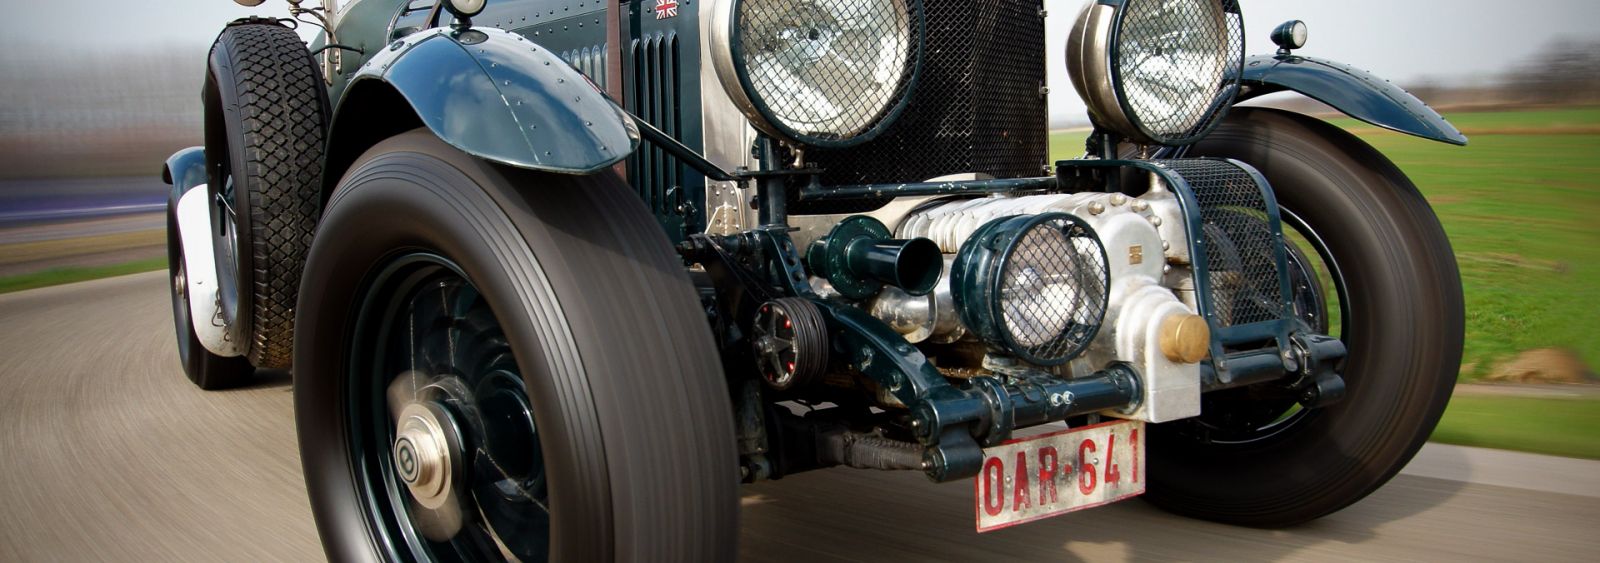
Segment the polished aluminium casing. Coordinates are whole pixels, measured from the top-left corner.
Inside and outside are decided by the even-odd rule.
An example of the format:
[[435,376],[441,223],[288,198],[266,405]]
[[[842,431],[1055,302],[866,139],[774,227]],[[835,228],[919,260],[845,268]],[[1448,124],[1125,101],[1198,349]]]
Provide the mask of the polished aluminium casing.
[[[956,252],[983,226],[999,218],[1065,212],[1081,219],[1095,231],[1105,250],[1110,284],[1103,324],[1086,351],[1072,360],[1066,372],[1077,375],[1091,373],[1114,362],[1124,362],[1135,367],[1141,381],[1141,398],[1136,409],[1114,415],[1149,422],[1167,422],[1200,414],[1200,366],[1195,363],[1174,361],[1162,352],[1163,327],[1171,319],[1184,319],[1198,314],[1191,291],[1186,302],[1182,291],[1172,288],[1167,264],[1188,262],[1189,236],[1178,201],[1170,191],[1157,189],[1135,199],[1119,193],[1090,192],[963,200],[922,208],[902,222],[898,237],[926,237],[937,242],[946,253]],[[874,309],[880,319],[892,311]],[[940,283],[948,287],[949,278]]]

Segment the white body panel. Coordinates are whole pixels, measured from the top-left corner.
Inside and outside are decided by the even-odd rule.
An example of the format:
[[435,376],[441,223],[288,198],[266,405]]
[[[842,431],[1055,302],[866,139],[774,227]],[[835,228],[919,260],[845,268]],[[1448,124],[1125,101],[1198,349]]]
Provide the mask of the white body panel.
[[220,311],[218,280],[212,244],[210,212],[213,208],[205,184],[191,189],[180,198],[177,211],[179,234],[183,246],[191,320],[196,335],[202,346],[214,354],[225,357],[243,356],[242,344],[229,338]]

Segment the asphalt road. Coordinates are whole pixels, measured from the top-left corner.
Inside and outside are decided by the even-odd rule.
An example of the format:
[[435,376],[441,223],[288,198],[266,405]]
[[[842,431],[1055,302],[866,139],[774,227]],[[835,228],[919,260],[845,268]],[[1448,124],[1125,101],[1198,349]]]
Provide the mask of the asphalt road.
[[[181,375],[173,349],[164,274],[152,273],[0,296],[0,561],[309,561],[321,558],[297,460],[288,376],[271,373],[252,388],[216,393],[196,391]],[[974,534],[970,484],[933,485],[915,474],[832,470],[744,488],[741,550],[748,560],[805,561],[1007,560],[1398,561],[1487,560],[1580,561],[1600,555],[1600,463],[1430,444],[1406,472],[1364,501],[1333,516],[1293,529],[1268,531],[1221,526],[1174,517],[1133,501],[983,535]]]

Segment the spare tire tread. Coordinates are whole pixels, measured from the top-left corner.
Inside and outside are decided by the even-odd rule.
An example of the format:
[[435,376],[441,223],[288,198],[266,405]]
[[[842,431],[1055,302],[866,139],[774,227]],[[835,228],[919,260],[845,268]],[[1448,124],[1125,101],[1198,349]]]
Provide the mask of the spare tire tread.
[[256,367],[285,368],[291,366],[295,311],[300,277],[320,212],[328,105],[327,92],[318,66],[297,34],[286,26],[270,23],[246,23],[229,26],[219,37],[215,49],[227,49],[237,85],[239,112],[245,144],[245,169],[235,173],[242,178],[249,197],[248,242],[242,243],[251,251],[253,289],[249,358]]

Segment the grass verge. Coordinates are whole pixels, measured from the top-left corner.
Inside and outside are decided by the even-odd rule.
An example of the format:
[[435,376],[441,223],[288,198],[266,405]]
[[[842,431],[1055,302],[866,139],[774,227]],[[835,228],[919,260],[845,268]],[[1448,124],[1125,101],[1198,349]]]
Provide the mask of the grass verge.
[[[1489,374],[1493,366],[1525,350],[1554,347],[1574,350],[1589,366],[1600,365],[1600,334],[1594,330],[1600,314],[1600,230],[1593,221],[1600,213],[1600,141],[1600,135],[1489,134],[1473,137],[1470,147],[1457,148],[1391,133],[1361,136],[1400,165],[1432,203],[1452,243],[1462,275],[1467,316],[1462,378],[1468,381]],[[1495,121],[1497,116],[1474,116],[1462,120]]]
[[12,265],[44,260],[78,257],[92,254],[124,251],[141,247],[166,246],[166,232],[162,228],[137,231],[73,237],[16,243],[0,244],[0,265]]
[[61,268],[26,274],[4,277],[0,277],[0,294],[82,281],[165,269],[167,265],[166,256],[143,260],[102,266]]
[[1430,439],[1435,442],[1589,459],[1600,459],[1600,398],[1543,398],[1458,395],[1453,397],[1440,423]]

